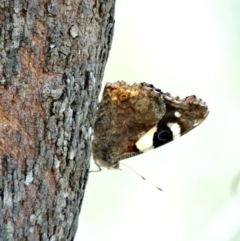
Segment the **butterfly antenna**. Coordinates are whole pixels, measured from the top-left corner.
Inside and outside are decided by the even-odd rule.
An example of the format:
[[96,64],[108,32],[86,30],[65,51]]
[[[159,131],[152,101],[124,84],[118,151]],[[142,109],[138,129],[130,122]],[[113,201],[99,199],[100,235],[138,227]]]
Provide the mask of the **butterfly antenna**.
[[122,162],[120,163],[132,171],[137,175],[142,178],[142,179],[146,181],[153,186],[158,189],[158,190],[163,191],[163,190],[147,179],[131,168],[124,163]]

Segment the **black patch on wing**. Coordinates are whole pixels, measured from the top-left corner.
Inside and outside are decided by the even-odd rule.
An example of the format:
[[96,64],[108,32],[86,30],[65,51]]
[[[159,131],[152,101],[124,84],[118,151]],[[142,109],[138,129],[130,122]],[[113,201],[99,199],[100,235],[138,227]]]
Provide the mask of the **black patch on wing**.
[[154,148],[156,148],[165,144],[173,140],[173,134],[171,130],[167,125],[169,123],[177,123],[181,126],[179,122],[179,117],[178,119],[175,115],[175,112],[178,111],[174,108],[172,108],[168,107],[168,109],[163,117],[159,122],[157,128],[157,133],[156,131],[153,138],[153,142]]
[[165,126],[162,125],[157,131],[157,133],[156,131],[153,138],[153,142],[154,148],[156,148],[165,144],[173,140],[173,134],[171,130],[168,126],[165,125]]

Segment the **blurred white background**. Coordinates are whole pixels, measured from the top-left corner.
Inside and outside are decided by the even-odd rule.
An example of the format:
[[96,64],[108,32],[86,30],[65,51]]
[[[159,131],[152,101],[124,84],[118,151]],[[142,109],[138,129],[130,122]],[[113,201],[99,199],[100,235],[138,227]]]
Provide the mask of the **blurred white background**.
[[[142,155],[124,161],[124,162],[163,189],[162,193],[122,165],[122,171],[106,169],[99,173],[91,173],[89,179],[79,221],[79,229],[75,240],[94,241],[121,241],[125,240],[152,241],[162,240],[167,241],[240,241],[240,202],[232,192],[234,182],[240,171],[239,153],[240,149],[240,9],[240,0],[181,0],[150,0],[146,1],[128,0],[118,0],[116,4],[116,20],[115,31],[112,49],[105,73],[103,86],[108,82],[114,82],[118,80],[124,80],[130,83],[137,82],[145,82],[153,84],[164,91],[182,97],[194,94],[206,101],[210,110],[210,115],[201,125],[176,141]],[[97,168],[91,165],[92,170]]]

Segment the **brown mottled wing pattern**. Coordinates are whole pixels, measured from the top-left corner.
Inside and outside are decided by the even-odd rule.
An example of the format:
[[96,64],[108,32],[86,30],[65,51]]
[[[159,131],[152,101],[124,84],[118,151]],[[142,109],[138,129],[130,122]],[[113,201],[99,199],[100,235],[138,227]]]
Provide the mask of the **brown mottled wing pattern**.
[[[209,112],[206,103],[196,97],[195,95],[189,96],[183,99],[181,99],[178,97],[173,97],[169,94],[163,94],[163,97],[165,101],[166,105],[166,113],[164,117],[163,117],[161,121],[166,122],[177,122],[181,127],[181,136],[185,134],[200,124],[207,116]],[[177,111],[181,116],[180,118],[174,118],[173,120],[174,115]]]
[[164,93],[157,89],[152,85],[144,83],[129,85],[123,81],[119,81],[114,83],[107,83],[104,89],[102,100],[99,104],[97,112],[92,145],[93,155],[94,159],[102,166],[116,168],[118,167],[119,156],[121,156],[128,152],[128,148],[134,145],[138,139],[146,133],[150,129],[159,123],[159,121],[166,119],[166,121],[172,118],[172,111],[178,111],[181,115],[181,123],[184,127],[182,133],[184,134],[207,117],[208,110],[206,105],[194,96],[191,96],[184,99],[180,99],[177,97],[171,97],[168,93]]
[[141,136],[151,128],[158,123],[165,113],[165,104],[162,95],[158,92],[144,84],[139,84],[127,85],[124,81],[119,81],[115,83],[107,83],[104,90],[102,100],[99,104],[97,112],[97,117],[94,129],[94,137],[92,145],[94,158],[103,166],[111,167],[115,165],[115,158],[120,155],[126,152],[129,146],[132,146],[139,138]]

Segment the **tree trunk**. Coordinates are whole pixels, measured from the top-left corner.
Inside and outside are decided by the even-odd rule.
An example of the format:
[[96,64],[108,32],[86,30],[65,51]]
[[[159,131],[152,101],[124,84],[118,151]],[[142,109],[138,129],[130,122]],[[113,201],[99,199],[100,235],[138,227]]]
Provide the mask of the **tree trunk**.
[[49,240],[54,241],[61,240],[65,241],[74,239],[78,223],[78,216],[80,211],[88,176],[89,163],[91,152],[91,134],[100,86],[109,52],[113,34],[115,0],[66,0],[62,1],[52,0],[45,1],[11,0],[0,0],[0,213],[0,240],[8,241],[13,240]]

